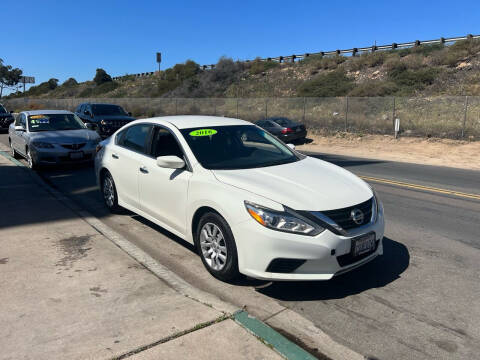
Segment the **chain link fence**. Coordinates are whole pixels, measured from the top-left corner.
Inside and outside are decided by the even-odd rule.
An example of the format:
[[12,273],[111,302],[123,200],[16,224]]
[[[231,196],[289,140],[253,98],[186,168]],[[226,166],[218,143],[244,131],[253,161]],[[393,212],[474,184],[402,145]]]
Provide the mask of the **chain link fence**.
[[97,103],[110,103],[120,105],[136,117],[149,117],[171,115],[213,115],[230,117],[253,121],[271,117],[287,117],[306,125],[309,131],[321,133],[347,132],[371,134],[393,134],[395,119],[400,119],[400,135],[407,136],[432,137],[458,139],[480,140],[480,97],[452,96],[427,98],[389,97],[368,97],[296,98],[143,98],[91,98],[59,99],[31,99],[23,98],[6,100],[5,104],[9,110],[17,111],[36,109],[64,109],[73,111],[78,104],[86,102]]

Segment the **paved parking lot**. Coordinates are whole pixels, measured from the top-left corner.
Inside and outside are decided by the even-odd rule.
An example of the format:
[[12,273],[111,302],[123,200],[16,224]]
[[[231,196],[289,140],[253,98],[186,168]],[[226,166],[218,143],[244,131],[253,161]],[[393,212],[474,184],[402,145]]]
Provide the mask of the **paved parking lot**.
[[[250,311],[274,326],[276,318],[288,307],[309,320],[335,339],[361,353],[383,359],[443,358],[453,359],[476,358],[480,350],[480,304],[476,298],[480,292],[480,242],[478,234],[480,219],[480,200],[391,185],[384,183],[372,183],[384,202],[387,224],[384,256],[356,271],[327,282],[287,283],[276,283],[261,289],[254,289],[264,283],[247,279],[235,285],[230,285],[217,281],[206,272],[191,246],[155,225],[135,215],[128,213],[112,216],[106,212],[95,186],[92,169],[88,167],[42,170],[41,177],[82,206],[192,284],[239,306],[246,305]],[[358,174],[379,178],[386,178],[480,194],[480,173],[440,168],[336,157],[327,158]],[[0,140],[5,143],[4,134]]]

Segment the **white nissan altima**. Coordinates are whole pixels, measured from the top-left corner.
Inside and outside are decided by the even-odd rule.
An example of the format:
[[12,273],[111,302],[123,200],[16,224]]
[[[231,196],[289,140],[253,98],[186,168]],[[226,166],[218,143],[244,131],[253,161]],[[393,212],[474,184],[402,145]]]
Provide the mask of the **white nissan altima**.
[[355,175],[330,163],[300,154],[262,129],[245,121],[221,117],[201,116],[174,116],[139,120],[129,123],[99,145],[95,161],[95,171],[105,204],[111,211],[126,208],[146,218],[195,245],[205,266],[212,275],[227,282],[241,274],[260,279],[279,280],[326,280],[366,263],[383,253],[384,216],[382,204],[371,187]]

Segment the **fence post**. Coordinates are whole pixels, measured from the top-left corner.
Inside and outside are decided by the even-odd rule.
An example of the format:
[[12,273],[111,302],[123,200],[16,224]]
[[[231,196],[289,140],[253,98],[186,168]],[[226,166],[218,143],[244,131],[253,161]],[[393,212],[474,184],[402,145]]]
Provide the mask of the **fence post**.
[[175,98],[175,115],[178,115],[178,100],[179,99]]
[[465,134],[466,121],[467,117],[468,103],[468,96],[465,96],[464,109],[464,115],[462,129],[461,134],[461,138],[464,138]]
[[239,98],[237,94],[236,105],[236,117],[238,120],[239,116]]
[[395,134],[395,126],[396,110],[396,99],[397,98],[393,97],[393,102],[392,119],[392,123],[394,131]]
[[350,97],[346,96],[346,100],[345,113],[345,132],[347,132],[348,126],[348,118],[349,102],[349,98]]
[[306,99],[307,98],[303,97],[303,124],[305,124],[306,116]]
[[268,97],[266,97],[265,100],[265,119],[269,118],[268,117]]

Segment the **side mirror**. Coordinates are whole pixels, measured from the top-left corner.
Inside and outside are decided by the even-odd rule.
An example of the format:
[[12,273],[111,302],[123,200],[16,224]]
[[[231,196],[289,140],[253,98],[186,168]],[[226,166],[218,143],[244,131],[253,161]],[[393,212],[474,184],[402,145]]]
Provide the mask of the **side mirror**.
[[10,114],[13,114],[15,112],[12,110],[11,109]]
[[86,123],[85,124],[87,128],[87,129],[91,130],[95,130],[96,128],[95,124],[89,123],[88,122]]
[[161,157],[157,157],[157,165],[160,167],[164,168],[177,169],[181,169],[185,167],[185,161],[180,158],[176,156],[159,156]]
[[17,125],[14,127],[15,132],[16,131],[25,131],[25,128],[23,126]]
[[88,111],[86,111],[83,113],[89,117],[93,117],[93,115]]
[[295,145],[290,143],[288,143],[287,146],[293,150],[295,150]]
[[128,112],[128,116],[132,116],[132,113],[130,112]]

